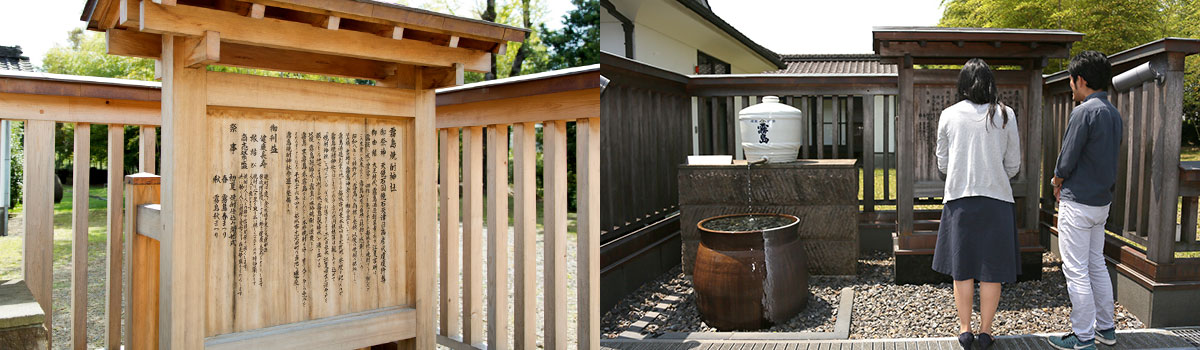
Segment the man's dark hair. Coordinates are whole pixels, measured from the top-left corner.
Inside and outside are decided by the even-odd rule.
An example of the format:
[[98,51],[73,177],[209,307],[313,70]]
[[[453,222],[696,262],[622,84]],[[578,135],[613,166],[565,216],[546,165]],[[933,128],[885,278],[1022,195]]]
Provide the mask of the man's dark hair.
[[1068,69],[1071,79],[1073,80],[1081,76],[1086,80],[1088,87],[1094,90],[1102,91],[1107,89],[1112,80],[1111,65],[1106,56],[1099,52],[1091,50],[1085,50],[1073,57],[1070,61]]

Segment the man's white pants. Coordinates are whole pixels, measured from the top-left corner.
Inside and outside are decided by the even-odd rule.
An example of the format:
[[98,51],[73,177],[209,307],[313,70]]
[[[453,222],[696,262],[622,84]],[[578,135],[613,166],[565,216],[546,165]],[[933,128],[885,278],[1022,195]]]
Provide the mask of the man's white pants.
[[1105,235],[1104,227],[1109,211],[1109,205],[1097,207],[1064,200],[1059,205],[1058,237],[1060,254],[1063,261],[1062,269],[1066,278],[1068,291],[1072,305],[1071,318],[1073,332],[1083,341],[1094,339],[1094,330],[1114,328],[1114,306],[1112,285],[1103,254]]

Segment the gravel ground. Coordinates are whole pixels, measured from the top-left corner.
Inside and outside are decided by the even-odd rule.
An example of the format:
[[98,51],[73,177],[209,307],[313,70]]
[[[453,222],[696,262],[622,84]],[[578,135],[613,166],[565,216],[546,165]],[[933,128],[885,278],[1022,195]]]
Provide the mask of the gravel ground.
[[[573,234],[567,234],[566,277],[567,310],[558,311],[558,314],[567,316],[567,348],[576,348],[578,336],[576,330],[578,322],[576,265],[577,267],[577,236]],[[539,234],[536,239],[536,276],[535,285],[537,289],[536,293],[536,312],[537,316],[534,327],[536,331],[537,347],[544,347],[544,328],[542,327],[545,313],[544,302],[544,236]],[[515,330],[514,299],[515,295],[514,284],[515,251],[514,230],[510,227],[508,231],[508,285],[509,345],[513,344],[513,338],[512,334]],[[483,310],[480,315],[485,330],[482,337],[487,338],[486,330],[488,326],[487,313],[488,308],[487,301],[487,274],[485,269],[483,273]],[[483,265],[487,266],[488,259],[485,244],[482,259]],[[487,230],[483,229],[482,241],[487,242]],[[459,294],[461,307],[462,289],[460,284]],[[434,295],[440,295],[440,283],[436,291]],[[436,314],[440,315],[440,303],[436,308]],[[439,344],[438,349],[450,349]],[[461,308],[457,312],[461,315]]]
[[[837,294],[842,287],[850,287],[856,290],[850,338],[857,339],[953,336],[957,334],[957,320],[953,303],[952,285],[948,283],[925,285],[895,285],[892,276],[894,259],[890,253],[876,253],[859,258],[859,275],[854,277],[815,276],[809,280],[813,293],[807,309],[786,324],[763,330],[768,332],[831,331],[836,320]],[[1070,305],[1061,268],[1061,261],[1048,252],[1043,257],[1043,280],[1006,284],[1002,290],[1002,298],[993,327],[997,335],[1064,332],[1069,330]],[[613,339],[668,295],[679,296],[680,301],[663,313],[645,329],[644,334],[660,334],[664,332],[716,332],[702,322],[694,304],[691,284],[677,268],[644,285],[605,314],[602,321],[602,335]],[[1118,329],[1144,328],[1143,324],[1117,302],[1116,321]],[[974,328],[978,328],[978,293],[976,293]]]

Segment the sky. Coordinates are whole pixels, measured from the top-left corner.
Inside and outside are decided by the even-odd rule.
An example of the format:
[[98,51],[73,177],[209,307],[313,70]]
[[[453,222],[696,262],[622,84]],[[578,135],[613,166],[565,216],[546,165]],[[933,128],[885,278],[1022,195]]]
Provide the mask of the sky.
[[[67,45],[67,33],[77,27],[84,27],[85,23],[79,20],[85,0],[37,0],[35,1],[6,1],[0,14],[0,46],[9,46],[18,45],[22,47],[24,55],[30,57],[34,66],[40,67],[45,53],[56,44],[63,46]],[[546,25],[550,30],[561,28],[561,17],[575,7],[569,0],[544,0],[547,6]],[[471,0],[443,0],[439,3],[460,7],[454,11],[460,15],[471,14],[477,1]],[[422,0],[403,1],[410,4],[421,4]]]
[[872,53],[871,42],[871,31],[873,26],[935,26],[942,15],[941,0],[715,0],[707,0],[715,13],[755,42],[779,54]]

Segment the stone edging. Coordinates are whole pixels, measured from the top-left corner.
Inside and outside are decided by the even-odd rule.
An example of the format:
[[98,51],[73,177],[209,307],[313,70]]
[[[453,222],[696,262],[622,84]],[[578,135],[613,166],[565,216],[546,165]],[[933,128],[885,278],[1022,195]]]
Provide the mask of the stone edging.
[[839,303],[834,332],[668,332],[656,337],[648,337],[640,333],[651,320],[658,316],[661,311],[666,309],[678,299],[670,300],[669,303],[660,302],[653,311],[647,312],[640,321],[636,322],[614,339],[604,339],[601,343],[616,342],[638,342],[660,340],[665,340],[675,342],[682,340],[745,340],[768,341],[813,340],[836,340],[849,338],[854,296],[854,289],[847,287],[839,291]]

